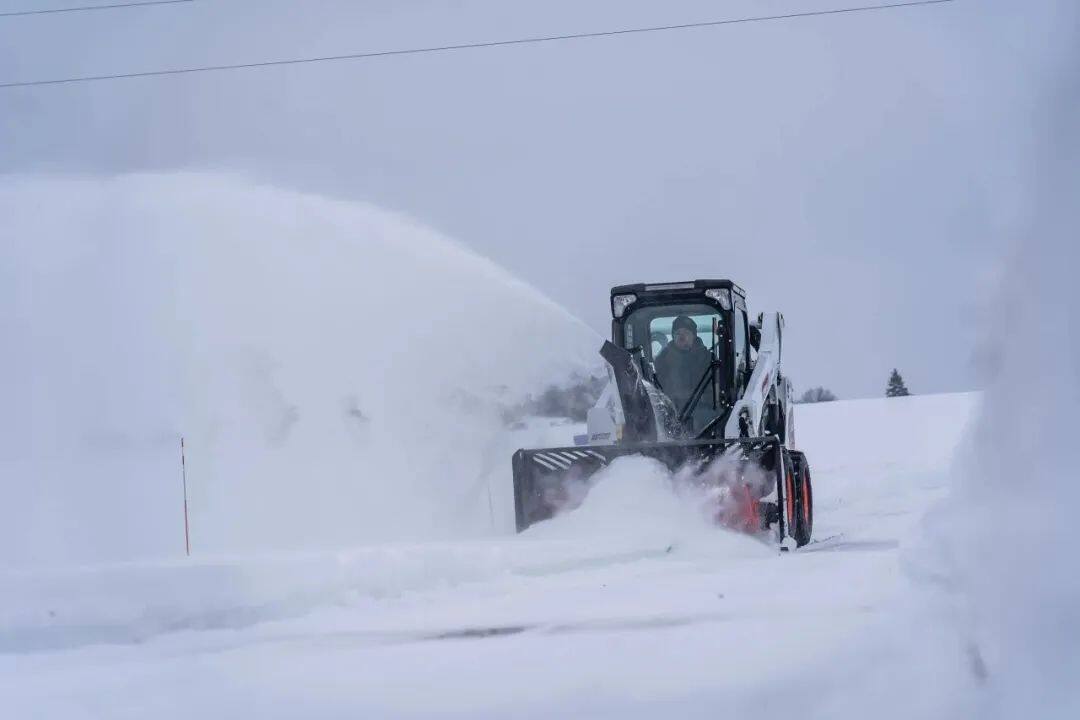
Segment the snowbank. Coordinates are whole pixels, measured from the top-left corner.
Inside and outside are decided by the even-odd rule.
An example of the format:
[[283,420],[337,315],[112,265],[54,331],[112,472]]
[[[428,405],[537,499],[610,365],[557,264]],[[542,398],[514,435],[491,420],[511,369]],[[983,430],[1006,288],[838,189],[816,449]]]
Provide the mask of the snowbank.
[[96,178],[10,177],[0,181],[0,208],[6,235],[0,249],[1,320],[6,347],[0,362],[5,401],[0,408],[0,469],[6,495],[0,507],[0,566],[177,556],[184,551],[179,437],[185,437],[194,553],[199,554],[274,548],[336,547],[367,540],[448,537],[491,531],[493,515],[511,511],[488,506],[483,475],[510,472],[500,411],[543,384],[595,366],[597,336],[539,293],[464,248],[409,219],[366,205],[295,193],[209,173]]
[[1062,49],[1055,75],[1060,84],[1048,90],[1042,134],[1043,154],[1011,255],[1003,260],[999,293],[987,299],[986,317],[992,321],[977,358],[983,370],[985,386],[980,410],[954,463],[950,496],[926,517],[920,544],[904,554],[903,562],[910,579],[910,607],[835,659],[835,667],[860,667],[855,677],[844,679],[859,692],[837,688],[815,717],[857,717],[871,709],[878,717],[1074,718],[1080,716],[1080,694],[1074,681],[1080,671],[1080,573],[1076,573],[1076,510],[1080,505],[1080,482],[1075,463],[1076,409],[1080,403],[1080,297],[1074,275],[1080,256],[1076,241],[1080,220],[1080,137],[1080,94],[1076,10],[1062,2],[1053,13],[1038,7],[1033,23],[1048,46]]
[[979,698],[981,714],[1005,718],[1034,714],[1044,718],[1080,717],[1080,694],[1074,681],[1080,671],[1080,574],[1076,570],[1076,517],[1080,502],[1080,481],[1073,444],[1078,428],[1076,411],[1080,404],[1080,296],[1074,275],[1080,256],[1076,241],[1080,220],[1080,141],[1075,130],[1080,124],[1080,84],[1076,70],[1078,26],[1074,21],[1066,80],[1057,99],[1058,142],[1048,151],[1038,196],[1023,241],[1017,245],[998,304],[1006,318],[987,337],[984,359],[990,372],[985,407],[978,421],[964,471],[958,475],[954,501],[929,530],[941,554],[941,567],[952,580],[963,622],[959,629],[971,649],[976,674],[984,677],[985,691]]
[[[433,592],[462,585],[518,577],[533,578],[687,554],[685,527],[677,532],[644,532],[635,524],[639,532],[609,535],[593,534],[587,543],[579,533],[560,531],[498,540],[385,544],[327,553],[293,553],[202,561],[143,562],[40,570],[17,570],[0,573],[0,654],[62,649],[85,645],[141,642],[163,634],[194,630],[239,630],[259,623],[292,618],[337,605],[355,609],[363,600],[384,600],[418,592]],[[774,554],[759,543],[713,529],[713,538],[722,544],[727,534],[735,557],[762,557]],[[701,540],[700,531],[689,535]]]

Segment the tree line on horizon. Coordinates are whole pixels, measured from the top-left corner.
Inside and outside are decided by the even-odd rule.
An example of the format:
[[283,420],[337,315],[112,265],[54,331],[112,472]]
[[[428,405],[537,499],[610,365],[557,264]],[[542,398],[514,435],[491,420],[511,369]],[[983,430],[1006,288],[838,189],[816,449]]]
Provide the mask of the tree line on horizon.
[[[560,417],[569,418],[577,422],[583,422],[589,408],[594,405],[607,382],[607,377],[602,375],[580,374],[573,377],[564,385],[550,385],[537,396],[531,396],[519,407],[509,414],[517,419],[525,415],[534,415],[544,417]],[[794,401],[799,404],[806,404],[835,401],[839,399],[837,395],[824,386],[816,386],[806,390]],[[898,370],[894,368],[888,378],[885,397],[903,397],[911,394]]]
[[[822,386],[808,388],[797,400],[797,403],[803,404],[834,401],[838,399],[832,391]],[[888,380],[885,395],[887,397],[903,397],[911,394],[898,370],[894,367]]]

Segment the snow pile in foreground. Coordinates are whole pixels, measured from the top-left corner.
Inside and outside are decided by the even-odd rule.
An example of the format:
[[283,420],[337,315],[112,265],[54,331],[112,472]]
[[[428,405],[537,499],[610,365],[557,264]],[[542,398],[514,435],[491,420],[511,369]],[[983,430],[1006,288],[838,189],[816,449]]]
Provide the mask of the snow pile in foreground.
[[0,356],[5,401],[0,408],[0,473],[7,481],[0,511],[0,566],[177,556],[184,548],[179,437],[185,437],[194,552],[198,554],[307,546],[334,547],[375,539],[446,537],[490,531],[493,516],[512,509],[487,507],[483,476],[510,470],[500,411],[530,391],[595,364],[596,334],[533,289],[437,233],[375,207],[305,195],[211,174],[134,175],[112,179],[9,177],[0,182],[0,207],[5,229],[0,249],[0,282],[8,299],[0,304],[6,351]]
[[641,457],[626,457],[617,459],[591,479],[591,488],[579,507],[528,529],[524,536],[531,539],[553,539],[590,544],[598,541],[635,543],[681,551],[706,548],[710,554],[750,557],[775,554],[764,544],[747,536],[717,528],[713,518],[716,507],[715,499],[699,489],[682,482],[657,460]]

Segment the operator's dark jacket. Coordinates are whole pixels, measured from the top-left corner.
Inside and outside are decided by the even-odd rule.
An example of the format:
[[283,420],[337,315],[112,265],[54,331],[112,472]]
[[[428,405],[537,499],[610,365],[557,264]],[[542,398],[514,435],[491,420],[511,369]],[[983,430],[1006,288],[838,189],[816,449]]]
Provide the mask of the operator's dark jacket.
[[656,373],[664,392],[680,410],[688,400],[711,362],[711,356],[700,338],[695,337],[693,345],[687,350],[681,350],[672,341],[660,352],[655,361]]

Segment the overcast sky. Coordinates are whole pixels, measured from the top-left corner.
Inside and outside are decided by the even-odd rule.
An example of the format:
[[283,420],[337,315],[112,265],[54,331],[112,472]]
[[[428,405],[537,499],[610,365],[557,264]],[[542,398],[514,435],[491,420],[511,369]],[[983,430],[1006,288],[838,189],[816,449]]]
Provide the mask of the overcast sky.
[[[971,358],[978,327],[996,318],[982,305],[1002,270],[998,263],[1030,188],[1031,150],[1041,134],[1036,103],[1046,83],[1043,3],[1020,0],[959,0],[946,5],[503,48],[101,83],[0,90],[0,172],[116,172],[179,169],[233,170],[286,187],[378,203],[442,230],[524,278],[603,333],[608,333],[607,292],[612,284],[728,276],[747,288],[752,311],[782,309],[788,322],[787,367],[799,389],[822,383],[844,397],[881,395],[891,367],[898,366],[914,393],[974,388]],[[387,0],[201,0],[165,7],[0,18],[0,82],[392,49],[868,5],[860,0],[605,1]],[[0,0],[2,11],[75,5],[65,0]]]

